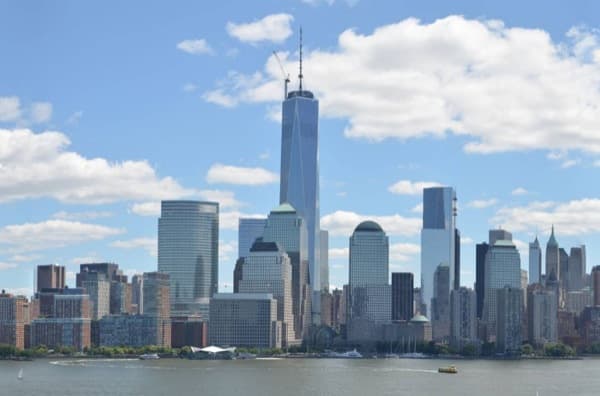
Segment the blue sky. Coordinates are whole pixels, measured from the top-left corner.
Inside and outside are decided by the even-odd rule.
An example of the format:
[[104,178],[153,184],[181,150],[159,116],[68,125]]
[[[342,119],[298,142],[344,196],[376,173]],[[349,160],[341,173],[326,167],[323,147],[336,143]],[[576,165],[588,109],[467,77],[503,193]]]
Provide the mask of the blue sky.
[[487,239],[487,229],[500,225],[513,232],[527,269],[527,243],[538,233],[544,245],[554,222],[560,246],[588,245],[588,271],[600,258],[600,187],[595,181],[600,170],[600,91],[600,6],[592,1],[497,2],[493,1],[282,1],[251,2],[154,2],[98,3],[70,1],[0,3],[0,252],[0,287],[30,294],[35,265],[52,262],[66,265],[71,285],[80,262],[102,260],[116,262],[129,273],[156,269],[157,210],[160,199],[209,199],[221,201],[220,291],[230,291],[237,246],[237,216],[264,215],[277,204],[279,184],[281,72],[271,53],[277,50],[296,87],[298,28],[303,25],[305,48],[305,82],[321,102],[320,151],[322,227],[330,229],[331,285],[340,286],[347,280],[347,245],[351,231],[364,217],[378,220],[391,237],[391,270],[419,272],[420,187],[434,183],[455,186],[459,201],[458,225],[462,233],[462,283],[471,287],[474,277],[474,244]]

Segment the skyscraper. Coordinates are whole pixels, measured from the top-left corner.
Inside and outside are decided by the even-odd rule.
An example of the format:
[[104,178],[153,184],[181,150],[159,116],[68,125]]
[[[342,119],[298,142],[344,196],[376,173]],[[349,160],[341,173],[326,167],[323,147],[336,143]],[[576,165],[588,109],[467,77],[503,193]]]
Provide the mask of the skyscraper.
[[547,280],[553,280],[558,281],[560,276],[560,258],[559,247],[554,235],[554,227],[552,227],[551,235],[547,243],[546,248],[546,263],[545,274]]
[[460,274],[461,268],[460,263],[461,265],[460,258],[460,245],[461,241],[460,232],[458,229],[455,229],[455,246],[454,253],[455,257],[454,260],[455,264],[454,269],[454,276],[453,289],[457,291],[460,287]]
[[349,271],[350,306],[349,311],[351,320],[364,319],[374,322],[383,322],[391,320],[391,291],[389,283],[389,239],[381,227],[373,221],[364,221],[357,226],[350,238]]
[[238,258],[242,258],[247,256],[252,246],[256,239],[262,236],[267,219],[263,218],[239,218],[238,229]]
[[433,340],[447,340],[450,334],[450,271],[449,266],[443,263],[439,265],[434,274],[434,295],[431,301],[431,321],[433,336]]
[[455,225],[456,195],[452,187],[433,187],[423,189],[423,228],[421,234],[421,290],[423,302],[428,305],[428,316],[431,316],[430,302],[433,296],[433,283],[434,273],[440,264],[448,265],[450,273],[449,282],[449,289],[454,286],[455,270],[456,229]]
[[297,91],[289,92],[282,105],[282,132],[281,155],[280,190],[280,203],[290,203],[306,221],[308,236],[308,253],[310,281],[313,292],[313,316],[312,320],[314,324],[320,324],[319,312],[320,308],[320,267],[319,263],[320,247],[319,178],[318,153],[318,117],[319,103],[314,97],[313,93],[302,88],[302,45],[300,42],[300,60],[299,87]]
[[483,242],[476,245],[476,277],[475,288],[477,303],[477,316],[480,320],[482,317],[483,309],[484,305],[485,285],[485,258],[490,246],[487,242]]
[[161,201],[161,216],[158,221],[158,270],[170,275],[170,295],[171,311],[174,316],[191,315],[195,314],[208,315],[209,299],[218,289],[218,247],[219,225],[219,204],[212,202],[184,201]]
[[329,270],[328,253],[329,239],[329,235],[328,231],[324,230],[320,230],[320,272],[321,290],[325,291],[329,291]]
[[413,298],[414,294],[414,277],[412,273],[405,272],[397,273],[392,273],[392,320],[400,320],[409,321],[414,315],[414,303]]
[[488,329],[492,335],[496,328],[497,312],[497,291],[505,287],[508,287],[520,290],[521,286],[520,255],[514,244],[509,240],[497,240],[494,245],[490,247],[486,255],[485,266],[485,284],[484,307],[483,317],[488,326]]
[[44,288],[65,288],[65,267],[57,265],[51,264],[49,265],[41,265],[37,266],[37,287],[36,291],[39,292]]
[[523,308],[523,293],[522,289],[505,286],[494,291],[496,295],[497,317],[496,329],[497,339],[497,352],[511,355],[520,355],[521,351],[522,335],[522,324],[521,320]]
[[292,290],[294,325],[294,329],[297,339],[303,339],[307,332],[311,322],[310,318],[311,312],[311,299],[312,295],[308,277],[308,266],[307,233],[305,221],[290,204],[284,203],[271,211],[266,221],[262,237],[262,242],[275,242],[289,256],[292,269]]
[[568,270],[569,274],[569,281],[568,283],[570,291],[575,291],[580,290],[584,288],[584,277],[586,269],[586,248],[584,244],[580,246],[571,248],[568,263],[569,261],[569,266]]
[[533,242],[529,244],[529,284],[537,283],[541,283],[541,273],[542,257],[541,248],[537,236]]
[[450,320],[451,324],[450,333],[450,338],[451,344],[460,350],[464,346],[470,344],[476,344],[477,338],[476,296],[474,290],[464,287],[462,287],[457,290],[452,290],[450,297]]
[[568,290],[569,286],[568,284],[569,268],[569,256],[564,248],[559,248],[559,273],[560,287],[564,290]]
[[505,230],[501,229],[491,229],[493,230],[489,230],[489,242],[490,246],[494,245],[496,241],[501,240],[507,240],[511,241],[512,239],[512,234],[509,232]]
[[542,285],[536,284],[532,284],[527,289],[527,300],[528,304],[527,308],[528,342],[534,345],[542,345],[548,342],[556,342],[558,338],[558,299],[554,291],[549,289],[545,289]]
[[596,306],[600,306],[600,266],[594,266],[592,269],[591,273],[591,277],[593,293],[593,305]]

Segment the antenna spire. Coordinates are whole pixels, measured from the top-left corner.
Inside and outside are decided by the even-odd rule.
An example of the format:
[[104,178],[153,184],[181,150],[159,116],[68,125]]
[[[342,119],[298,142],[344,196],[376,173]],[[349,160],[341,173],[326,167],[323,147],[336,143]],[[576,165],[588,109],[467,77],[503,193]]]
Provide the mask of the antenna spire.
[[298,74],[299,82],[299,92],[302,92],[302,81],[303,77],[302,68],[302,27],[300,27],[299,44],[299,76]]

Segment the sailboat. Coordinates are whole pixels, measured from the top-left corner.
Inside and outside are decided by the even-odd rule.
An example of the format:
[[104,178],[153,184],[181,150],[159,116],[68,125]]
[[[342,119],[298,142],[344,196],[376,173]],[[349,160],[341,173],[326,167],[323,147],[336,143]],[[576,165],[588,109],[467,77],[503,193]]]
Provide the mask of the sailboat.
[[23,369],[21,368],[18,373],[17,378],[17,379],[22,380],[23,378]]

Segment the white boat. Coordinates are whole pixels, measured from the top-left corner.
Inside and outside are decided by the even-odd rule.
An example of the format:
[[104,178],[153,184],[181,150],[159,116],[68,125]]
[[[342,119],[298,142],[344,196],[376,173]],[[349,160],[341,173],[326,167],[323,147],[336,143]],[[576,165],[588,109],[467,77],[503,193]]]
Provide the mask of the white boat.
[[20,369],[17,376],[18,379],[21,380],[23,379],[23,369]]
[[154,353],[152,354],[143,354],[139,356],[139,359],[144,360],[154,360],[159,359],[159,358],[158,354]]
[[361,353],[359,353],[355,348],[354,350],[341,353],[337,352],[330,352],[327,357],[338,358],[361,358],[363,357]]

